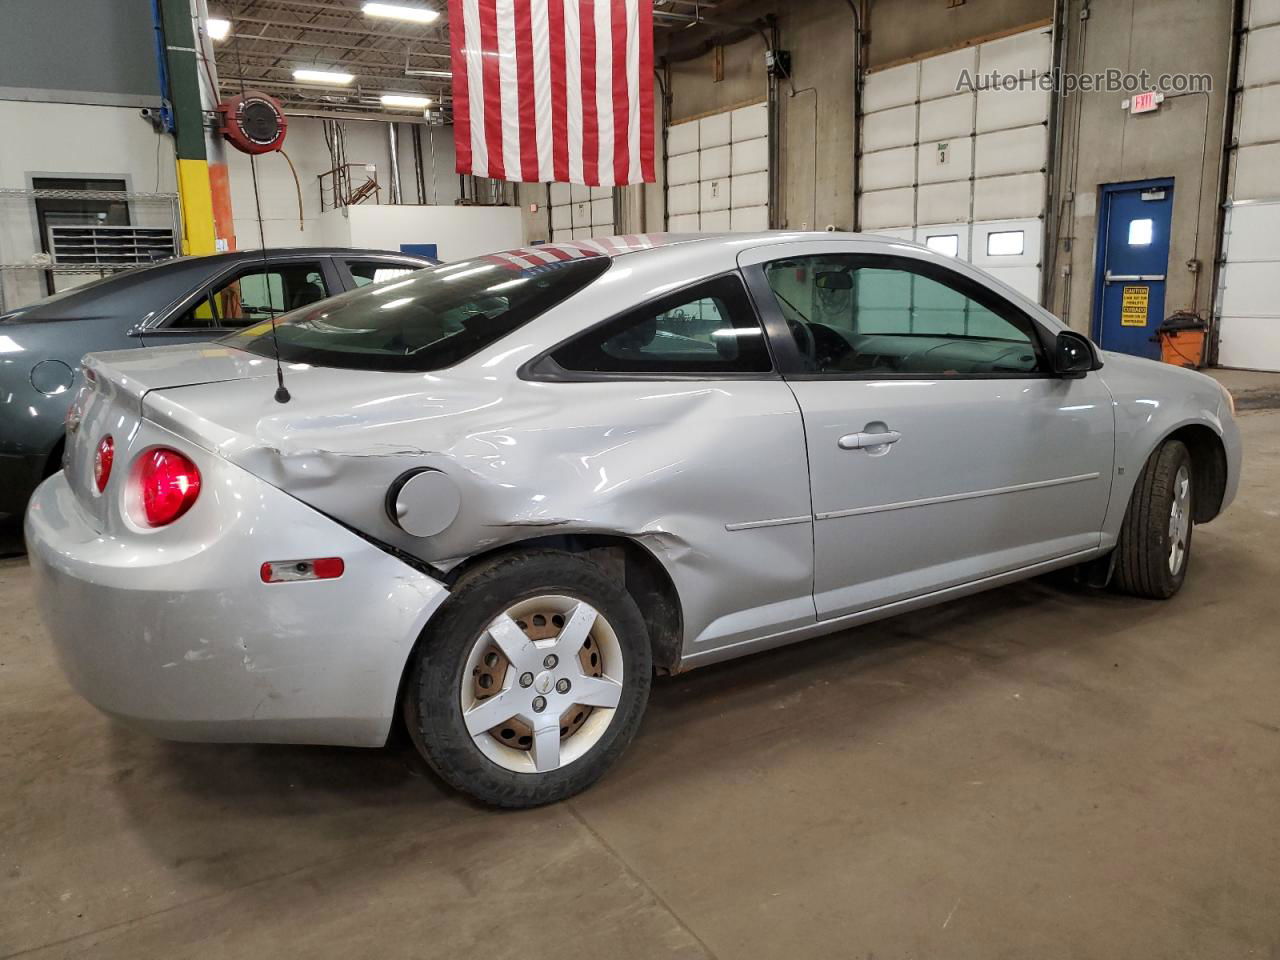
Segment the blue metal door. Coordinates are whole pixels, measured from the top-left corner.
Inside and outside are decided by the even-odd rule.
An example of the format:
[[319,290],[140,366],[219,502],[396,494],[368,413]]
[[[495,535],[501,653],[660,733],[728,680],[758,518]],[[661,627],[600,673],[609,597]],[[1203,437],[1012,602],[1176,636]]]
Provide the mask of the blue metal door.
[[1104,186],[1101,201],[1096,272],[1094,337],[1104,349],[1155,359],[1161,354],[1154,336],[1164,317],[1165,290],[1169,256],[1174,181],[1167,179]]

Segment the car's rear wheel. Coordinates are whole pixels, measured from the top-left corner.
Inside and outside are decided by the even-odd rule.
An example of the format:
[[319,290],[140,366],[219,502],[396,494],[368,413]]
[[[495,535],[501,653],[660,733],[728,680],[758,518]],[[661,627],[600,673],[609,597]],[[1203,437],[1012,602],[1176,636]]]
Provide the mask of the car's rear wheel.
[[503,558],[461,577],[418,647],[405,695],[405,717],[412,739],[431,767],[449,784],[489,804],[526,808],[555,801],[586,788],[603,774],[633,738],[647,700],[652,669],[647,631],[637,606],[624,587],[581,556],[560,551],[542,550]]
[[1194,495],[1192,461],[1187,447],[1179,440],[1168,440],[1152,454],[1138,477],[1125,517],[1118,543],[1113,585],[1123,592],[1147,598],[1166,599],[1176,594],[1184,582],[1189,561],[1192,540]]

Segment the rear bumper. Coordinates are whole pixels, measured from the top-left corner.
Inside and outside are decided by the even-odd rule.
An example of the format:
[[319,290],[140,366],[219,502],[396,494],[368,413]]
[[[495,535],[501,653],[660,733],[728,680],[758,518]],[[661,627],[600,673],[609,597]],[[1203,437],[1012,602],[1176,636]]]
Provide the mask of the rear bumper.
[[[307,506],[229,464],[208,492],[219,521],[183,549],[144,534],[106,535],[80,505],[61,472],[46,480],[31,499],[25,527],[38,604],[67,678],[81,695],[107,714],[155,736],[181,740],[312,743],[376,746],[386,742],[404,664],[426,622],[448,595],[444,586],[377,548]],[[343,556],[346,573],[334,580],[263,584],[257,571],[264,561]]]

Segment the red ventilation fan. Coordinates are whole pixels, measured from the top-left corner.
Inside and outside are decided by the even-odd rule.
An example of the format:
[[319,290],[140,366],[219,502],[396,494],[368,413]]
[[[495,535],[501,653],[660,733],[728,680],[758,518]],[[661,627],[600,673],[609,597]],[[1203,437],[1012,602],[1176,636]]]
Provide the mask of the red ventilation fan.
[[267,94],[252,89],[223,101],[217,108],[221,123],[219,131],[223,137],[237,149],[248,154],[260,154],[280,150],[286,137],[287,123],[280,102]]

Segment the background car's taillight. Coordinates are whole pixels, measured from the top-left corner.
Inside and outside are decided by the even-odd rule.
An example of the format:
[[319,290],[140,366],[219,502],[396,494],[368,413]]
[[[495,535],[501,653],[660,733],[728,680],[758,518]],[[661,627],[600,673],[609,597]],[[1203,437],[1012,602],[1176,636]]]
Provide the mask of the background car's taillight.
[[191,460],[173,449],[158,448],[145,454],[137,474],[141,489],[143,511],[147,524],[154,527],[163,526],[176,520],[192,506],[199,495],[201,484],[200,472]]
[[99,443],[96,449],[93,466],[95,486],[100,493],[104,491],[110,475],[114,457],[114,445],[112,436],[107,435]]

